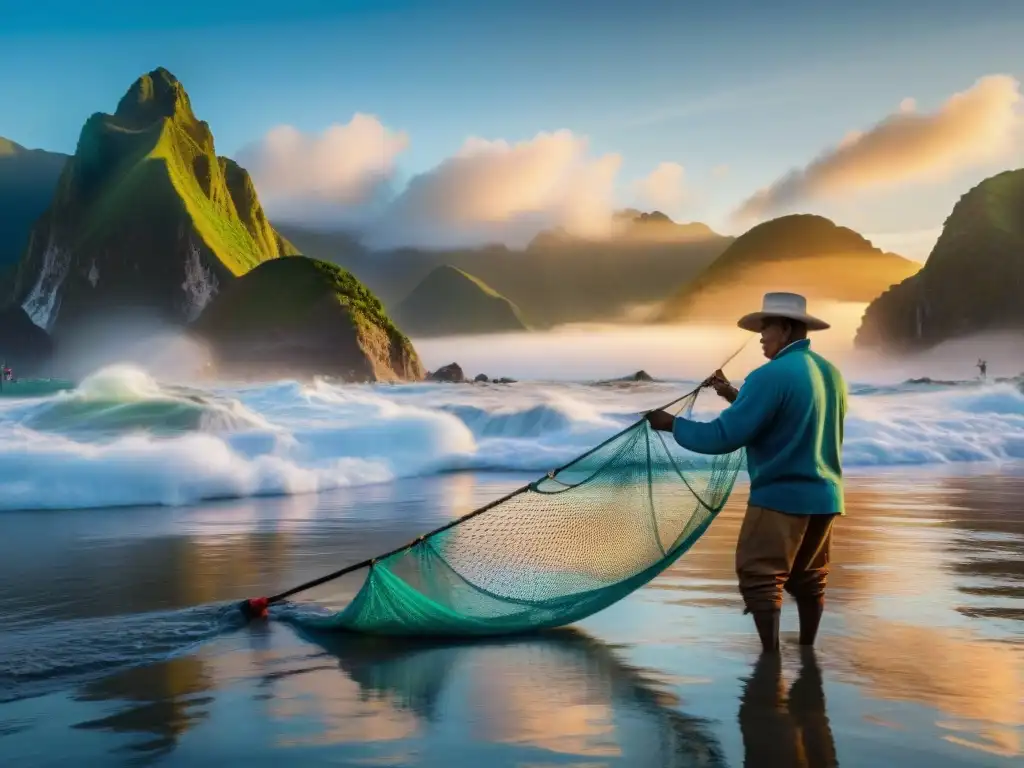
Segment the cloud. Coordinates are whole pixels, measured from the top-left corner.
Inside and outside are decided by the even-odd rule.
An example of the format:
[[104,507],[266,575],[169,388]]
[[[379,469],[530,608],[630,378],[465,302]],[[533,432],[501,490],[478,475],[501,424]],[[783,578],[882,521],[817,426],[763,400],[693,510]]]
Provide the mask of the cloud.
[[589,153],[588,140],[566,130],[539,133],[531,139],[514,143],[469,137],[458,152],[428,171],[413,177],[406,188],[388,205],[381,220],[367,232],[367,242],[378,248],[417,244],[432,247],[455,247],[500,242],[513,247],[522,247],[540,230],[558,226],[575,235],[600,237],[610,232],[615,181],[622,160],[616,153],[595,157]]
[[262,198],[271,212],[287,218],[298,214],[307,218],[311,215],[322,216],[358,208],[374,201],[394,174],[396,158],[408,147],[409,139],[405,133],[390,130],[373,115],[357,113],[347,124],[333,124],[318,135],[305,134],[290,125],[276,126],[261,140],[242,149],[238,157],[239,163],[249,171]]
[[934,113],[919,113],[914,99],[905,99],[896,111],[865,132],[853,132],[802,169],[795,169],[742,203],[734,215],[741,219],[756,219],[784,211],[796,204],[810,200],[837,196],[861,189],[903,183],[928,181],[999,158],[1011,149],[1018,123],[1019,83],[1008,75],[990,75],[980,79],[968,90],[954,94]]
[[634,193],[647,205],[662,209],[672,209],[678,207],[686,200],[685,177],[685,171],[682,165],[672,162],[662,162],[647,176],[633,184]]
[[[389,129],[373,116],[357,114],[348,124],[332,126],[318,135],[303,134],[291,126],[278,127],[240,152],[237,160],[248,169],[271,219],[347,229],[358,233],[367,246],[378,249],[412,246],[435,248],[468,247],[499,243],[514,248],[524,247],[542,230],[561,229],[572,235],[600,239],[614,234],[617,184],[622,159],[617,153],[593,154],[587,137],[565,130],[538,133],[531,138],[517,142],[469,137],[456,152],[428,170],[412,177],[403,189],[394,189],[398,159],[410,141],[406,134]],[[686,199],[684,167],[676,163],[664,162],[632,188],[651,207],[672,208]]]

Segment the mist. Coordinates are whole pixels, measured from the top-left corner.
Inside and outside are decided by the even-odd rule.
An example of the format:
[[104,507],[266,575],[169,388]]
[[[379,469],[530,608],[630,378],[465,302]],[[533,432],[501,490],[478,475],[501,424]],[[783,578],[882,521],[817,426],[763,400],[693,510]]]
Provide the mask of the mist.
[[[735,354],[724,373],[735,382],[765,362],[756,334],[748,333],[731,324],[674,324],[642,325],[626,316],[612,323],[563,325],[550,331],[422,339],[412,340],[428,371],[456,361],[470,379],[481,372],[492,378],[509,377],[522,380],[587,381],[621,378],[643,369],[656,379],[701,380]],[[1024,371],[1024,333],[986,334],[949,342],[917,355],[886,355],[854,349],[853,339],[866,305],[858,302],[816,302],[813,311],[832,324],[829,330],[812,334],[812,347],[839,366],[848,380],[866,383],[895,383],[916,378],[963,380],[977,377],[976,361],[980,358],[987,360],[989,378],[1020,376]],[[107,365],[134,364],[161,380],[183,382],[209,379],[216,374],[213,354],[206,345],[180,328],[145,312],[124,310],[81,325],[61,337],[49,369],[50,375],[78,380]],[[639,309],[633,316],[645,316]]]
[[860,374],[860,380],[870,382],[875,380],[898,381],[925,377],[937,380],[961,380],[974,378],[979,374],[975,365],[980,357],[988,363],[988,378],[1016,377],[1024,374],[1024,332],[1006,332],[979,334],[945,342],[927,351],[913,355],[890,356],[864,352],[859,352],[851,356],[850,363]]
[[[610,324],[585,324],[564,326],[545,332],[421,339],[412,340],[428,370],[457,361],[470,379],[480,372],[492,377],[562,381],[581,381],[621,378],[642,369],[657,379],[702,380],[740,349],[724,371],[730,379],[741,380],[747,373],[765,362],[757,335],[746,332],[731,324],[642,325],[625,322]],[[886,355],[854,349],[853,340],[867,304],[856,302],[817,302],[812,310],[832,325],[828,330],[811,334],[813,348],[840,367],[848,380],[869,383],[894,383],[916,378],[962,380],[974,378],[978,372],[975,365],[979,357],[988,361],[988,377],[1016,376],[1024,372],[1024,333],[989,334],[961,339],[915,355]]]
[[107,313],[101,318],[82,323],[60,336],[54,355],[48,367],[53,376],[78,380],[103,367],[116,364],[132,364],[144,369],[157,378],[167,381],[188,381],[205,375],[211,368],[213,358],[206,346],[182,329],[144,310],[120,310]]
[[[562,381],[620,378],[642,369],[656,378],[693,380],[705,378],[742,347],[725,371],[730,377],[737,378],[764,362],[757,337],[730,324],[642,325],[623,323],[565,325],[546,332],[412,340],[425,365],[430,371],[450,362],[458,362],[469,377],[483,372],[489,376]],[[815,335],[815,347],[826,354],[847,354],[852,348],[853,332],[863,311],[864,304],[822,305],[822,312],[833,324],[833,328]]]

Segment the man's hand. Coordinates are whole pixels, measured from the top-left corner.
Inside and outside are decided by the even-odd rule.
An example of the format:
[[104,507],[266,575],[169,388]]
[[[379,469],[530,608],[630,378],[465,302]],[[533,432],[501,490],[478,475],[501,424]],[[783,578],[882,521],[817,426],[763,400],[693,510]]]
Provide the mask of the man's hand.
[[653,429],[659,431],[671,432],[673,428],[675,417],[663,410],[656,410],[648,413],[645,417]]
[[731,384],[726,377],[723,372],[719,369],[710,377],[705,382],[706,385],[714,388],[717,394],[730,403],[734,402],[738,396],[738,389]]

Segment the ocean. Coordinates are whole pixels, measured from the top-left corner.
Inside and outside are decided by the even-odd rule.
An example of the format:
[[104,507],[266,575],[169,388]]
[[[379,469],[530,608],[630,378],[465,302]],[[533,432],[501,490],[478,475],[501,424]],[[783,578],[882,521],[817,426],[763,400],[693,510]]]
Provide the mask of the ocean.
[[[787,605],[781,661],[758,662],[756,637],[736,593],[731,558],[746,492],[742,477],[726,509],[695,548],[649,586],[566,632],[489,642],[412,644],[307,635],[281,620],[243,625],[229,608],[240,599],[274,592],[405,542],[557,467],[696,384],[683,379],[650,383],[538,381],[501,385],[342,385],[323,380],[240,385],[170,383],[132,365],[112,365],[89,375],[72,391],[31,399],[0,397],[0,765],[212,765],[228,761],[255,764],[572,766],[881,765],[1016,765],[1024,753],[1024,392],[1020,380],[852,382],[844,451],[850,513],[839,523],[829,605],[816,654],[801,653],[795,642],[795,612]],[[304,597],[340,608],[360,584],[348,577]],[[710,393],[698,399],[697,414],[708,418],[722,406]]]

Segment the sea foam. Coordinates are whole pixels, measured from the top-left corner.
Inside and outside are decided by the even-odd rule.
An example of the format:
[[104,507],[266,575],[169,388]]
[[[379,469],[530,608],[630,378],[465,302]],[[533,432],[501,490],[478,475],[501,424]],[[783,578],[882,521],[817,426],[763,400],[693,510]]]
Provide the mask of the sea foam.
[[[682,382],[613,387],[560,383],[521,383],[513,385],[340,385],[320,380],[308,385],[290,381],[207,390],[162,384],[137,367],[117,366],[97,372],[73,391],[38,400],[0,400],[0,509],[16,509],[189,504],[208,499],[280,494],[301,494],[456,470],[545,472],[561,465],[636,420],[640,413],[686,392],[694,384]],[[998,463],[1024,460],[1024,395],[1015,384],[852,386],[843,460],[850,471],[890,466],[979,462]],[[695,417],[711,419],[723,404],[709,392],[699,399]]]

